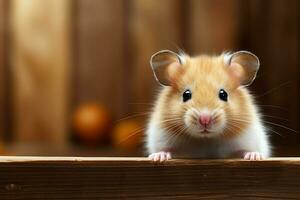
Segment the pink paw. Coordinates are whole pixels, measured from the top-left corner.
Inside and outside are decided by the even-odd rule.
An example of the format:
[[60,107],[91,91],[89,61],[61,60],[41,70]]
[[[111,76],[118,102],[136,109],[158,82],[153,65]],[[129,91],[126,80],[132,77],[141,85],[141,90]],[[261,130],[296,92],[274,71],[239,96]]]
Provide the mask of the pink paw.
[[171,159],[171,154],[172,153],[168,152],[160,151],[162,152],[153,153],[149,155],[149,159],[155,162],[164,162]]
[[255,161],[256,160],[262,160],[264,159],[262,154],[258,152],[246,152],[244,155],[244,159],[247,160]]

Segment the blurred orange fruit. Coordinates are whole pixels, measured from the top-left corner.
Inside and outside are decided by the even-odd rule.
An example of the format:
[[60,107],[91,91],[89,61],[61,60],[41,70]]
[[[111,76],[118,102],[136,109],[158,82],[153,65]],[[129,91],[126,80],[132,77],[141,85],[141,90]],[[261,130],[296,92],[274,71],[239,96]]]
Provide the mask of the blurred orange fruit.
[[114,127],[112,135],[112,140],[115,147],[120,150],[128,151],[132,151],[137,150],[137,149],[140,145],[142,143],[143,133],[142,129],[143,129],[142,125],[139,121],[135,120],[127,120],[119,122],[115,127]]
[[80,106],[76,109],[74,114],[73,121],[73,125],[75,133],[79,136],[79,138],[85,141],[86,142],[93,143],[98,141],[98,140],[103,138],[108,132],[111,125],[111,118],[110,114],[107,109],[103,106],[99,104],[93,103],[88,103]]

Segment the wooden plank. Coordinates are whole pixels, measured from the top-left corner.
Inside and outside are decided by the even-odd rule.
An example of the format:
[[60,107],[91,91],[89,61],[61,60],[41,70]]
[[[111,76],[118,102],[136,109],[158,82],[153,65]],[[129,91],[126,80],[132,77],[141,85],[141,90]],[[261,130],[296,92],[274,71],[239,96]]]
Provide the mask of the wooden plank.
[[123,6],[124,2],[117,0],[76,0],[75,43],[75,62],[76,68],[74,82],[74,90],[75,106],[82,103],[89,102],[96,102],[104,104],[108,109],[112,111],[115,116],[119,117],[124,109],[122,104],[124,83],[123,85],[123,73],[126,69],[126,64],[123,59],[124,41],[123,30],[124,32]]
[[0,163],[4,163],[8,162],[12,163],[21,162],[25,162],[29,163],[36,162],[41,162],[48,163],[52,162],[56,163],[63,162],[71,162],[71,164],[76,164],[76,162],[88,162],[92,161],[95,162],[99,162],[99,164],[109,163],[114,165],[123,164],[126,162],[133,165],[137,165],[141,164],[142,165],[155,164],[155,166],[160,165],[174,165],[172,164],[181,165],[189,165],[206,164],[207,165],[215,163],[223,164],[230,163],[235,163],[237,164],[245,162],[250,162],[251,165],[259,163],[263,165],[266,163],[270,163],[293,164],[300,165],[300,157],[274,157],[265,159],[261,161],[246,161],[242,159],[173,159],[167,162],[159,164],[152,163],[147,157],[89,157],[67,156],[0,156]]
[[192,54],[197,54],[202,53],[206,54],[211,53],[220,53],[223,51],[228,51],[235,50],[238,40],[239,10],[238,6],[240,1],[234,0],[204,0],[200,1],[196,0],[188,0],[188,28],[187,43],[188,47]]
[[0,157],[0,199],[108,199],[112,198],[123,199],[212,199],[300,199],[300,158],[279,158],[262,161],[222,160],[192,160],[176,159],[163,164],[155,164],[145,158],[114,158],[50,157]]
[[5,85],[6,87],[5,78],[5,63],[4,59],[5,55],[4,50],[4,41],[5,33],[4,35],[5,29],[5,15],[4,0],[0,0],[0,139],[1,141],[4,137],[5,133],[5,125],[4,121],[5,117]]
[[126,76],[131,80],[131,91],[126,103],[135,112],[140,111],[144,112],[149,110],[149,102],[153,101],[155,96],[154,92],[158,85],[153,77],[153,74],[149,65],[149,62],[151,55],[160,50],[165,49],[170,49],[178,52],[178,48],[183,48],[183,26],[184,28],[183,19],[184,19],[183,12],[183,3],[179,0],[166,0],[158,2],[150,0],[132,0],[129,6],[129,17],[128,21],[129,31],[128,35],[129,39],[128,46],[130,67]]
[[62,145],[66,143],[67,135],[68,116],[69,86],[70,54],[71,50],[70,45],[70,4],[70,0],[43,0],[45,1],[33,0],[24,1],[20,0],[13,0],[11,3],[11,26],[12,30],[11,41],[10,61],[12,66],[12,87],[14,119],[15,135],[17,142],[30,143],[49,143],[57,145]]

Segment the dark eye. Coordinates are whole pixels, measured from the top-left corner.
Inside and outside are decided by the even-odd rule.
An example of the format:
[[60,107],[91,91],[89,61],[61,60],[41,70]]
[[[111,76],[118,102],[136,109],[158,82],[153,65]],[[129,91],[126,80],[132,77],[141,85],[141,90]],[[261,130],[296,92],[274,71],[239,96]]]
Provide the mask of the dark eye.
[[189,89],[185,91],[182,96],[183,96],[183,102],[185,102],[192,98],[192,93]]
[[223,101],[227,101],[228,100],[228,96],[227,92],[223,89],[222,88],[219,92],[219,98]]

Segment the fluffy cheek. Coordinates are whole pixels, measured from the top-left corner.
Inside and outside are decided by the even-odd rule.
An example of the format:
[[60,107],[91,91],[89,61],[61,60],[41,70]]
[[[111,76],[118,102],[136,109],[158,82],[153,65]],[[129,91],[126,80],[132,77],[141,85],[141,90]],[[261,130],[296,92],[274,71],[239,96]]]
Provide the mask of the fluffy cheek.
[[198,132],[200,128],[198,123],[198,119],[199,113],[196,109],[190,108],[192,109],[188,109],[184,115],[184,122],[187,128],[188,127],[190,131],[190,132],[194,132],[196,131]]
[[224,111],[225,110],[218,110],[214,112],[213,117],[213,124],[211,128],[211,131],[215,134],[217,135],[222,134],[225,132],[225,128],[227,123],[226,115]]

